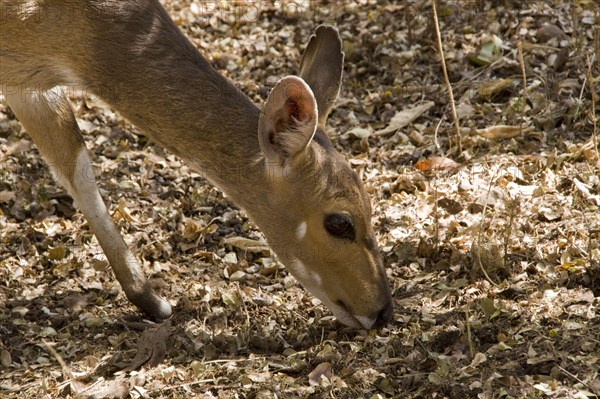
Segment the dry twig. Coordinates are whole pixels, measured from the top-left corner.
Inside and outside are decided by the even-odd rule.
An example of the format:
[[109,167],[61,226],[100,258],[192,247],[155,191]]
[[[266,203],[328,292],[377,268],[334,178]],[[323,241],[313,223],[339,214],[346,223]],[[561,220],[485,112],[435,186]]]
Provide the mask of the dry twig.
[[435,0],[432,0],[432,6],[435,30],[436,31],[437,43],[439,51],[443,75],[445,83],[447,87],[449,96],[449,100],[452,112],[456,133],[456,144],[458,147],[459,154],[462,153],[462,144],[460,132],[460,128],[454,99],[453,92],[448,76],[441,38]]
[[[527,94],[527,79],[525,66],[523,54],[523,46],[522,42],[519,42],[517,46],[518,48],[518,58],[520,66],[522,76],[523,90],[523,96],[525,97]],[[523,128],[524,116],[524,107],[519,107],[521,112],[521,119],[520,128],[522,129]]]
[[596,100],[597,94],[594,89],[594,80],[592,72],[592,63],[590,60],[589,50],[588,52],[586,52],[587,79],[591,95],[592,105],[592,109],[590,113],[590,117],[592,121],[593,125],[592,137],[593,141],[593,145],[596,157],[596,159],[599,159],[598,147],[597,136],[597,117],[595,113],[596,107]]

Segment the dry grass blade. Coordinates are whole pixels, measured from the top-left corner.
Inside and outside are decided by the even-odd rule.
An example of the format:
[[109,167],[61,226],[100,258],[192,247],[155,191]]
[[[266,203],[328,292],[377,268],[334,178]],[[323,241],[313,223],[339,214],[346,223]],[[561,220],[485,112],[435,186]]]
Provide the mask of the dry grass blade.
[[41,340],[46,348],[54,357],[58,361],[61,366],[63,372],[63,376],[65,380],[58,388],[68,386],[72,392],[76,394],[81,392],[86,389],[85,384],[77,380],[74,375],[70,368],[63,359],[60,355],[55,349],[53,345],[44,340]]
[[586,72],[592,103],[590,114],[590,118],[592,122],[593,126],[592,137],[593,143],[593,147],[595,151],[596,156],[596,160],[600,160],[598,145],[597,132],[597,121],[598,117],[595,111],[598,94],[594,88],[594,84],[595,80],[592,73],[592,65],[593,63],[590,59],[589,50],[586,54],[586,64],[587,68]]
[[440,32],[435,0],[432,0],[432,5],[433,17],[439,54],[441,62],[442,70],[445,84],[448,91],[449,101],[451,107],[455,130],[455,140],[454,144],[458,147],[458,154],[462,153],[462,146],[461,131],[457,114],[452,87],[449,80],[446,65],[441,37],[441,33]]

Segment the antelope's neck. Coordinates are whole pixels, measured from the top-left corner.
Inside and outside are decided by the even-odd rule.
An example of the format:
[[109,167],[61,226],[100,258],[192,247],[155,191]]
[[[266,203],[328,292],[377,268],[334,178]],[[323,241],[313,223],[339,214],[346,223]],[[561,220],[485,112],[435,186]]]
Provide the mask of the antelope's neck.
[[[111,30],[91,28],[94,33],[88,42],[92,41],[94,55],[82,62],[85,66],[84,76],[97,94],[154,140],[195,168],[226,193],[240,206],[247,207],[247,202],[264,199],[260,182],[264,172],[264,165],[258,161],[261,153],[258,138],[258,123],[260,111],[256,105],[226,78],[219,74],[179,30],[162,8],[152,10],[138,9],[131,11],[139,19],[133,22],[127,18],[112,20]],[[151,3],[140,3],[135,7],[151,7]],[[90,18],[88,26],[98,22],[98,18]]]

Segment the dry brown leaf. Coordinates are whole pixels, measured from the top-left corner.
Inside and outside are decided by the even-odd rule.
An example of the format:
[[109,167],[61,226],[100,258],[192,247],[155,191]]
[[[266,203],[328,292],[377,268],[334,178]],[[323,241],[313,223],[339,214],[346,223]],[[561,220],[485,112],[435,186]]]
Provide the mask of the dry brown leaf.
[[512,87],[514,83],[513,79],[505,78],[507,79],[499,79],[484,83],[480,85],[477,91],[480,96],[489,98],[502,91]]
[[153,367],[159,364],[164,358],[166,351],[167,340],[171,333],[171,320],[169,319],[162,323],[146,329],[138,340],[137,352],[134,358],[124,371],[132,371],[146,364]]
[[560,219],[562,215],[562,212],[556,209],[554,209],[547,207],[541,207],[538,214],[539,218],[544,221],[549,222]]
[[565,32],[556,25],[552,24],[547,24],[542,27],[536,32],[536,38],[539,42],[543,43],[547,42],[552,39],[555,38],[559,40],[564,40],[568,38]]
[[183,237],[187,240],[192,240],[197,238],[204,232],[204,228],[198,223],[192,220],[187,220],[185,224],[183,235]]
[[486,138],[497,139],[504,139],[517,137],[534,130],[533,126],[526,127],[516,126],[500,125],[496,125],[485,128],[476,130],[476,133],[481,136]]
[[438,202],[438,206],[445,210],[450,214],[455,214],[459,213],[464,209],[463,207],[459,202],[449,198],[441,198]]
[[117,208],[113,213],[112,217],[116,220],[124,219],[124,220],[132,222],[136,224],[140,223],[131,215],[131,211],[129,209],[126,205],[126,202],[124,198],[120,198],[118,206]]
[[592,194],[589,190],[593,189],[576,178],[574,178],[573,181],[574,185],[578,190],[578,191],[585,199],[594,204],[598,206],[600,206],[600,196]]
[[7,368],[12,364],[12,360],[10,352],[9,353],[6,349],[2,349],[1,351],[0,349],[0,365]]
[[322,385],[323,379],[330,380],[333,374],[332,371],[332,367],[331,363],[327,362],[322,362],[315,367],[309,374],[309,385]]
[[429,171],[443,169],[454,169],[460,166],[460,164],[456,162],[449,158],[433,156],[427,159],[418,161],[415,165],[415,168],[422,171]]
[[128,397],[132,387],[136,384],[136,380],[140,380],[138,376],[130,377],[121,376],[113,380],[107,380],[101,379],[98,381],[88,389],[75,396],[75,399],[124,399]]
[[15,194],[13,191],[9,191],[3,190],[5,191],[0,191],[0,203],[7,202],[12,200],[15,198]]
[[416,215],[419,219],[424,220],[431,215],[434,209],[434,205],[432,203],[428,202],[424,202],[419,206],[418,207],[416,211]]
[[264,251],[268,251],[271,249],[267,243],[242,237],[230,237],[224,239],[225,244],[228,244],[242,250],[255,253],[259,253]]
[[48,253],[48,257],[53,260],[60,260],[66,257],[67,253],[67,249],[63,246],[56,246],[58,247],[49,248]]
[[410,124],[428,110],[434,106],[434,102],[428,100],[428,102],[421,104],[411,108],[405,109],[396,113],[392,118],[390,122],[386,128],[377,131],[372,135],[377,136],[392,133]]
[[32,141],[22,139],[12,144],[7,150],[5,155],[8,156],[14,155],[18,155],[22,153],[27,152],[31,149],[32,145]]

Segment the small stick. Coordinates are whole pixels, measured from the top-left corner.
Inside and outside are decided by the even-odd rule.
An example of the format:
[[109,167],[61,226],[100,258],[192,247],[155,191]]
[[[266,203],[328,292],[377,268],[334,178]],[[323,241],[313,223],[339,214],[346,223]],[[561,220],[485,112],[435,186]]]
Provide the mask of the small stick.
[[438,139],[438,132],[441,124],[443,120],[441,117],[438,123],[434,132],[434,143],[438,152],[441,154],[439,155],[443,155],[442,151],[441,153],[441,148]]
[[510,215],[509,222],[506,228],[504,243],[503,265],[506,270],[507,267],[508,248],[510,243],[510,237],[512,230],[516,214],[518,211],[518,199],[512,199],[509,204],[509,209]]
[[[473,257],[474,263],[477,263],[480,269],[486,278],[493,286],[498,287],[498,284],[492,280],[484,266],[481,260],[481,249],[483,241],[483,234],[481,224],[477,227],[477,236],[476,238],[477,242],[476,247],[474,252],[473,250]],[[486,195],[486,200],[483,207],[482,214],[482,222],[485,218],[488,205],[487,199],[491,193],[493,178],[490,182]],[[490,225],[492,223],[490,220]]]
[[456,131],[456,143],[458,147],[459,154],[462,153],[462,145],[460,133],[460,128],[454,99],[453,92],[449,79],[447,71],[441,38],[437,13],[436,8],[435,0],[432,0],[432,6],[435,30],[436,31],[437,41],[441,62],[442,69],[444,80],[448,90],[450,103],[455,127]]
[[470,319],[469,304],[468,302],[465,307],[466,326],[467,332],[467,340],[469,348],[469,352],[472,359],[474,356],[474,351],[471,332],[471,327],[469,317]]
[[525,67],[523,53],[523,46],[522,42],[518,42],[517,46],[518,50],[518,58],[522,76],[524,93],[526,92],[527,86],[526,72]]
[[[521,41],[519,41],[517,46],[518,50],[518,58],[521,70],[523,83],[523,96],[524,98],[527,94],[527,83],[526,72],[523,54],[523,46]],[[520,107],[521,115],[521,121],[520,123],[521,131],[523,126],[524,117],[523,113],[525,112],[524,107]]]
[[556,365],[557,367],[558,368],[568,376],[572,378],[577,381],[584,386],[589,389],[591,388],[590,384],[578,378],[578,377],[559,365]]
[[74,377],[69,367],[55,349],[52,344],[51,344],[44,340],[42,340],[42,342],[45,346],[48,351],[52,354],[61,366],[63,370],[63,373],[66,378],[67,379],[72,380]]
[[437,178],[437,172],[432,181],[434,188],[433,196],[434,202],[434,235],[435,233],[434,241],[435,251],[436,257],[439,253],[440,231],[440,220],[439,222],[440,216],[438,210],[438,201]]
[[589,49],[586,53],[587,75],[587,79],[591,95],[592,103],[592,109],[590,115],[593,125],[592,137],[593,141],[593,145],[595,152],[596,158],[598,161],[599,157],[597,135],[597,117],[595,113],[596,105],[596,99],[597,95],[594,89],[594,80],[592,74],[592,64],[590,60]]

